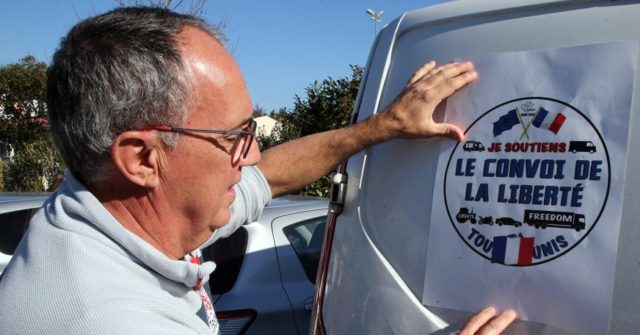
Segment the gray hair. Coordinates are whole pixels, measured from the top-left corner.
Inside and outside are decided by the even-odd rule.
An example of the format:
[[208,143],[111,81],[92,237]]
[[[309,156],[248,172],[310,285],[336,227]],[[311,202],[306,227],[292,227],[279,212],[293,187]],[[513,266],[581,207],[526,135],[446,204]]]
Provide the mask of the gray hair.
[[[84,20],[73,27],[61,43],[48,70],[47,89],[47,101],[50,125],[54,140],[71,172],[84,183],[90,185],[100,181],[113,169],[109,150],[115,137],[124,132],[156,124],[180,126],[186,122],[190,109],[190,85],[185,73],[177,36],[185,26],[193,26],[206,32],[222,44],[224,39],[219,32],[200,19],[158,8],[144,7],[116,9],[108,13]],[[174,148],[178,142],[178,135],[173,133],[161,133],[162,139],[169,148]]]

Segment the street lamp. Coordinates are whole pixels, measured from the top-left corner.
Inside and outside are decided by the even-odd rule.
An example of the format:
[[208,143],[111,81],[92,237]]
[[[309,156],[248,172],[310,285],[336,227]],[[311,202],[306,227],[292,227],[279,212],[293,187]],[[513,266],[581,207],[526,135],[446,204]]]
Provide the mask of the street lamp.
[[370,18],[370,19],[374,21],[375,27],[375,34],[377,37],[378,31],[378,26],[381,21],[381,17],[383,16],[384,12],[384,11],[377,12],[377,14],[374,10],[370,9],[368,9],[367,8],[366,13]]

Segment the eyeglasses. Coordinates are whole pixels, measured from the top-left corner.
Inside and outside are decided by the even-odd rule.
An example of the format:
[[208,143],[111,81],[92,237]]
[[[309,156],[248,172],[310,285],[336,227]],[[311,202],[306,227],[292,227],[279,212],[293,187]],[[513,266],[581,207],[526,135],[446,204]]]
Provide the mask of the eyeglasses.
[[185,128],[175,127],[164,125],[154,125],[147,128],[150,129],[164,132],[189,133],[200,133],[219,134],[229,136],[236,136],[232,139],[224,139],[230,142],[234,141],[234,143],[230,151],[226,151],[231,155],[233,163],[237,163],[241,156],[245,160],[250,150],[252,143],[256,135],[257,123],[254,118],[250,118],[243,130],[213,130],[207,129]]

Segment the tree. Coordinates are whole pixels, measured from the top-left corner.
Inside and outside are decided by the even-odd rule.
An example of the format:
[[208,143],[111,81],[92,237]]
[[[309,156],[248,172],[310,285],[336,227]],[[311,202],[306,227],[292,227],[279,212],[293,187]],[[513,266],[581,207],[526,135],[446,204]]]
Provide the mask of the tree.
[[252,117],[255,118],[263,116],[267,115],[266,114],[264,108],[256,104],[253,108],[253,110]]
[[45,94],[46,78],[46,64],[35,60],[31,55],[23,58],[17,63],[0,67],[0,142],[16,147],[29,142],[32,138],[41,136],[47,133]]
[[305,89],[306,97],[302,98],[296,94],[294,101],[294,109],[291,115],[292,121],[300,131],[300,135],[304,136],[323,131],[340,128],[348,125],[349,120],[352,112],[363,72],[363,68],[356,65],[350,65],[352,73],[351,78],[345,77],[335,80],[330,77],[319,83],[315,81]]
[[[54,146],[48,130],[47,110],[45,99],[46,73],[46,63],[38,62],[32,55],[23,58],[17,63],[0,67],[0,150],[6,155],[2,161],[2,175],[3,191],[45,191],[53,181],[56,175],[61,175],[64,168],[62,161]],[[14,153],[11,158],[9,153]]]
[[[336,80],[329,77],[320,83],[315,81],[305,89],[306,96],[302,97],[295,95],[294,100],[294,107],[292,111],[281,109],[277,112],[271,112],[271,117],[279,121],[270,136],[259,136],[257,140],[263,150],[275,145],[300,137],[324,131],[341,128],[348,125],[353,109],[364,68],[356,65],[351,65],[352,77],[344,77]],[[299,194],[325,197],[329,195],[330,183],[330,177],[326,176],[306,187]]]
[[51,187],[62,174],[63,170],[62,159],[55,146],[51,140],[45,139],[25,144],[21,150],[17,151],[14,157],[5,163],[5,168],[3,177],[5,186],[7,187],[6,191],[12,191],[39,192],[51,190]]
[[288,109],[284,107],[282,107],[277,110],[272,110],[269,114],[269,116],[278,121],[281,121],[287,118],[291,111]]

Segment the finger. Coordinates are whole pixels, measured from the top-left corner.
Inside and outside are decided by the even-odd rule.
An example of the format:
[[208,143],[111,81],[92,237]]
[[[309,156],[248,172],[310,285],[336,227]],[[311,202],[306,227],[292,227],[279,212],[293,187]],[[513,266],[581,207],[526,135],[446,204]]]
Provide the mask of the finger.
[[459,63],[453,63],[449,65],[451,66],[445,66],[441,68],[442,72],[445,76],[446,77],[454,77],[461,74],[462,73],[470,71],[474,69],[473,63],[469,62],[463,62]]
[[496,314],[496,310],[492,307],[489,307],[484,309],[469,320],[469,321],[461,331],[459,335],[473,335],[484,325]]
[[497,317],[490,321],[479,330],[481,331],[477,334],[484,335],[495,335],[499,334],[503,331],[515,320],[516,316],[516,312],[510,309],[504,311]]
[[434,74],[458,65],[459,64],[461,64],[457,62],[450,62],[452,63],[447,63],[447,64],[436,67],[427,73],[427,77],[432,75]]
[[434,87],[453,78],[458,77],[467,73],[475,73],[472,62],[466,62],[464,63],[456,63],[455,65],[441,68],[438,72],[434,74],[425,81],[430,87]]
[[432,128],[433,132],[432,136],[443,136],[448,137],[457,141],[461,141],[463,139],[464,135],[463,131],[458,127],[452,124],[443,123],[439,124],[435,124]]
[[473,71],[465,72],[455,77],[450,78],[446,78],[438,84],[428,88],[429,83],[424,86],[419,88],[429,92],[431,97],[439,99],[444,99],[448,97],[461,88],[477,78],[477,72]]
[[436,66],[436,62],[432,60],[422,65],[411,77],[408,83],[408,85],[410,85],[414,83],[424,76],[426,74],[430,72]]

